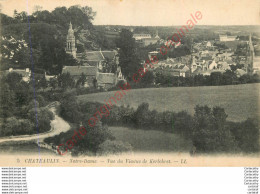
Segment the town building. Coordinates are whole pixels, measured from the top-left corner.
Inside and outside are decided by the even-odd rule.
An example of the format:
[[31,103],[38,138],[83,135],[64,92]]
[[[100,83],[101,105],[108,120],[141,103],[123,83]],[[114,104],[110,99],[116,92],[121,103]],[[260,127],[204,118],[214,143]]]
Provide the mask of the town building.
[[138,44],[140,44],[140,46],[144,46],[143,47],[155,44],[159,42],[160,40],[160,38],[158,34],[158,31],[156,31],[156,33],[155,37],[153,37],[149,34],[133,34],[133,37]]
[[235,41],[237,38],[237,36],[233,36],[223,35],[219,35],[219,39],[221,43],[222,42]]
[[133,37],[136,41],[149,38],[152,38],[150,34],[133,34]]

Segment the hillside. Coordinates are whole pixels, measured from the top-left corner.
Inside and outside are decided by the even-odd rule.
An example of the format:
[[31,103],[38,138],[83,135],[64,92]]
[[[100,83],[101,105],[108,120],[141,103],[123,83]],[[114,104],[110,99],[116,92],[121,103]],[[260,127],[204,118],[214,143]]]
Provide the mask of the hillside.
[[[228,120],[233,121],[241,121],[251,117],[260,118],[259,103],[259,84],[247,84],[243,85],[214,86],[194,87],[184,87],[162,88],[154,88],[138,89],[130,90],[118,103],[118,105],[129,105],[132,107],[136,108],[143,102],[148,102],[150,110],[155,109],[158,111],[170,110],[176,112],[184,110],[189,113],[194,114],[194,108],[197,104],[202,105],[207,105],[211,107],[216,106],[223,107],[228,115]],[[96,101],[102,103],[106,100],[107,101],[110,97],[114,96],[115,91],[107,92],[77,96],[79,101]]]

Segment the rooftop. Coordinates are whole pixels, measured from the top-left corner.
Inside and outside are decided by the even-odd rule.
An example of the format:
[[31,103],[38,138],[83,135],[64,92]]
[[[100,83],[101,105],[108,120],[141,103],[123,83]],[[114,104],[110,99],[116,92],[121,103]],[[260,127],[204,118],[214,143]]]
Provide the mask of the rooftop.
[[86,60],[89,61],[101,61],[106,59],[107,58],[109,60],[113,60],[115,56],[118,53],[115,51],[93,51],[89,52],[86,52]]
[[97,68],[94,66],[64,66],[62,70],[62,73],[70,73],[70,75],[75,76],[79,76],[83,73],[84,75],[91,76],[95,76],[97,71]]

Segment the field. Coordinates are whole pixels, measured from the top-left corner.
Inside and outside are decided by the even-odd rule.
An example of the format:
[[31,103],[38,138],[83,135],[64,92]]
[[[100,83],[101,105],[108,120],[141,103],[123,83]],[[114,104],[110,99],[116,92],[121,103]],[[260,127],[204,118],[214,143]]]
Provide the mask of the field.
[[181,152],[188,152],[192,149],[192,145],[191,141],[186,140],[177,135],[170,133],[168,133],[152,130],[130,129],[129,129],[125,127],[109,127],[112,133],[116,138],[116,140],[122,141],[123,142],[127,142],[132,145],[134,153],[135,152],[172,152],[176,151]]
[[[228,115],[228,120],[233,121],[241,121],[246,119],[249,117],[260,118],[259,99],[259,91],[260,83],[256,84],[233,85],[225,86],[214,86],[192,87],[182,87],[160,88],[133,89],[127,92],[125,96],[121,100],[117,102],[117,105],[122,105],[126,106],[129,105],[132,107],[137,108],[141,103],[145,102],[149,103],[150,110],[164,111],[168,110],[172,111],[177,112],[184,110],[190,113],[190,114],[194,114],[194,108],[197,104],[200,105],[207,105],[211,107],[218,106],[223,107]],[[90,94],[78,96],[78,101],[96,101],[102,103],[107,100],[115,94],[115,91],[109,91],[111,92],[106,92]]]

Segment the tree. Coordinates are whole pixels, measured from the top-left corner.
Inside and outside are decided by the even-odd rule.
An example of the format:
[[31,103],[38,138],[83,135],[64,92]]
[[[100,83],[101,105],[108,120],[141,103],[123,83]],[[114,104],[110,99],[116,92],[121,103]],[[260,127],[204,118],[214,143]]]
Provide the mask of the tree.
[[259,128],[258,130],[259,123],[255,120],[251,119],[247,119],[247,120],[240,123],[231,123],[230,125],[231,131],[238,143],[238,145],[241,149],[243,151],[247,153],[258,152],[259,150]]
[[65,73],[61,74],[62,75],[58,76],[58,83],[60,87],[64,90],[68,89],[69,88],[73,88],[75,84],[74,81],[74,80],[70,74],[68,73],[63,74]]
[[104,73],[116,73],[117,67],[115,63],[108,58],[106,56],[105,59],[102,64],[102,68],[103,66],[102,71]]
[[220,72],[212,72],[210,76],[210,81],[211,85],[214,85],[212,86],[217,85],[221,85],[222,75],[222,73]]
[[32,123],[27,119],[16,119],[15,117],[11,117],[9,118],[8,118],[2,127],[3,127],[3,130],[0,130],[0,136],[14,136],[28,134],[32,134],[34,132]]
[[204,106],[196,106],[195,109],[194,121],[194,125],[192,137],[193,144],[199,152],[211,152],[236,151],[238,147],[234,137],[230,131],[230,129],[226,127],[226,120],[227,116],[223,108],[217,107],[213,108],[213,112],[210,107]]
[[84,86],[87,80],[87,78],[85,74],[83,72],[80,77],[77,81],[76,86],[77,88],[81,86]]
[[65,93],[61,101],[60,110],[60,115],[66,120],[73,123],[80,123],[82,120],[82,115],[79,110],[79,105],[77,103],[76,98],[73,93]]
[[131,31],[124,29],[121,30],[120,35],[116,42],[117,46],[120,50],[119,51],[119,65],[121,68],[123,75],[129,79],[130,80],[134,73],[136,73],[141,66],[140,65],[140,61],[137,56],[136,51],[136,44]]
[[145,86],[153,85],[154,83],[154,77],[153,72],[149,71],[147,71],[144,76],[141,80],[141,84],[143,84]]
[[43,89],[43,90],[47,88],[48,86],[48,84],[46,79],[43,75],[39,80],[38,85],[38,87]]
[[10,90],[9,85],[5,83],[2,83],[0,95],[0,106],[1,104],[0,111],[0,117],[5,118],[12,116],[15,108],[15,94],[13,90]]
[[230,70],[226,70],[223,74],[222,79],[222,84],[225,85],[230,85],[234,83],[237,79],[235,72]]
[[134,115],[134,123],[136,126],[137,127],[144,128],[148,126],[150,121],[149,116],[149,104],[147,103],[141,103],[143,104],[139,105]]
[[[34,124],[35,128],[35,132],[45,132],[50,130],[51,129],[51,125],[50,124],[52,119],[53,121],[54,117],[53,113],[46,108],[42,107],[43,108],[37,108],[35,111],[35,108],[32,108],[28,113],[28,117],[33,124]],[[38,126],[38,128],[35,127]]]
[[55,78],[51,78],[49,82],[50,86],[54,89],[56,89],[58,86],[58,80]]
[[194,125],[192,116],[187,113],[188,112],[183,111],[175,114],[173,114],[173,119],[172,123],[173,127],[172,126],[172,131],[175,132],[188,139],[192,137],[192,130]]
[[98,84],[97,86],[97,79],[96,78],[92,78],[94,79],[92,80],[94,88],[97,88]]

